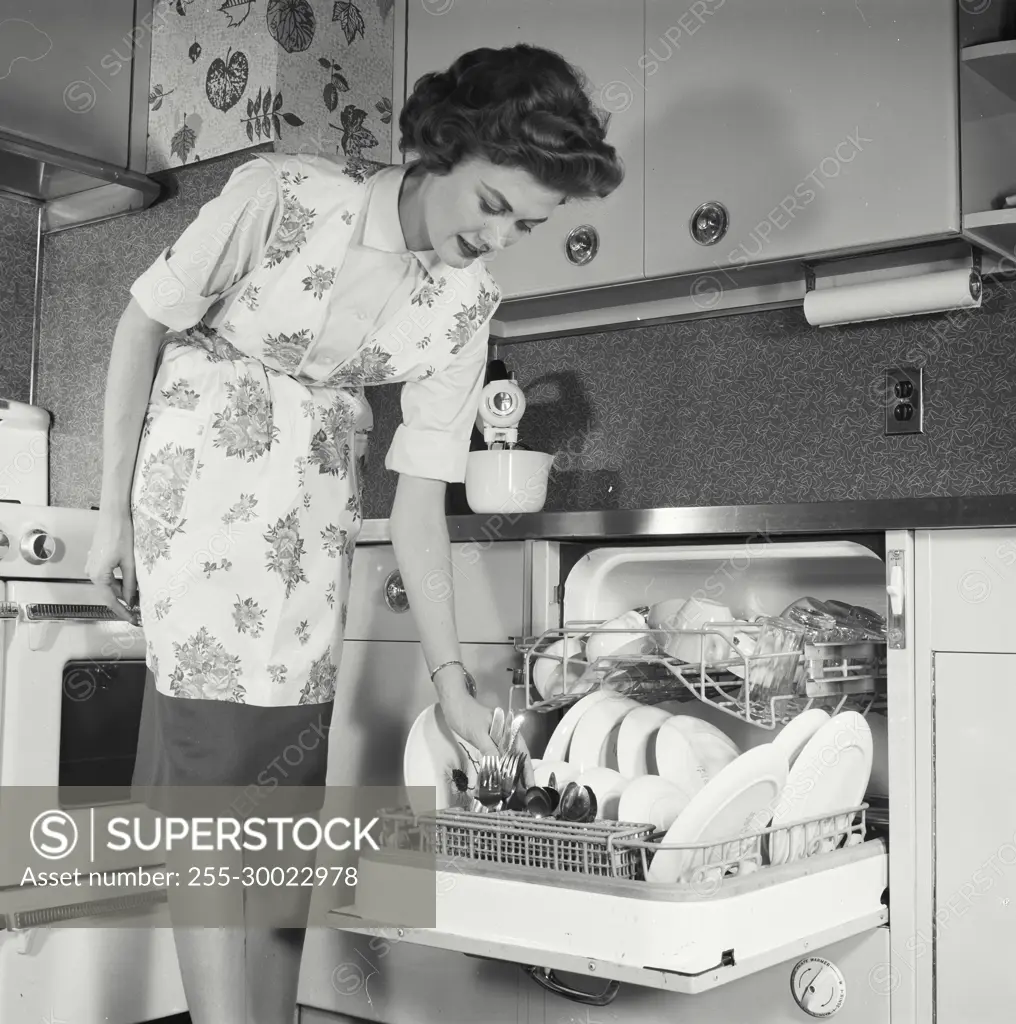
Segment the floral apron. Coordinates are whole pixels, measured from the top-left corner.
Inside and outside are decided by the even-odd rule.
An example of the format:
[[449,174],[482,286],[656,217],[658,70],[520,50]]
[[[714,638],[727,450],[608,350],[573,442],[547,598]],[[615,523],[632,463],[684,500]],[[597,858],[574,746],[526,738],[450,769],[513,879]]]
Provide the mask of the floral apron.
[[283,215],[259,265],[236,291],[218,331],[203,324],[171,336],[158,368],[139,449],[132,494],[137,574],[149,665],[161,694],[269,706],[324,703],[333,699],[345,622],[352,556],[361,521],[361,483],[356,457],[359,428],[369,416],[363,387],[426,378],[445,367],[495,312],[501,293],[480,260],[461,271],[439,264],[388,322],[358,343],[320,337],[331,287],[366,204],[367,185],[330,160],[265,154],[275,170]]

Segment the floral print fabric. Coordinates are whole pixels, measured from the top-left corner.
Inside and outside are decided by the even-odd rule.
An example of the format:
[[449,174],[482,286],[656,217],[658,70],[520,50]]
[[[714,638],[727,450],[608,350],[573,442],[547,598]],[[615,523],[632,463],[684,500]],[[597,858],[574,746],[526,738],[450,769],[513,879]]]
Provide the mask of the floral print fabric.
[[320,336],[327,304],[366,187],[324,160],[292,167],[292,158],[275,158],[283,214],[258,268],[238,291],[218,328],[203,323],[169,338],[155,381],[139,452],[132,497],[139,590],[151,671],[158,691],[173,696],[269,706],[325,703],[333,699],[346,620],[351,564],[362,515],[355,432],[364,412],[363,388],[395,381],[425,381],[449,363],[491,318],[500,296],[482,264],[462,273],[444,267],[424,280],[392,321],[345,349]]

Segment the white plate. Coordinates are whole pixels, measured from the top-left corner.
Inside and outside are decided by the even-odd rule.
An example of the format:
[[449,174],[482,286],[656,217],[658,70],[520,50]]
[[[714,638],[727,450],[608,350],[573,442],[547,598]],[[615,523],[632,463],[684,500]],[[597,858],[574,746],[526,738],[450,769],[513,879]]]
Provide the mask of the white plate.
[[[469,808],[473,804],[476,782],[476,769],[469,755],[478,762],[480,754],[476,749],[464,744],[450,729],[438,704],[433,704],[424,710],[414,722],[406,742],[403,761],[404,779],[411,808],[416,815],[455,806]],[[434,787],[436,791],[435,803],[430,803],[429,796],[417,794],[414,800],[413,787]],[[456,779],[470,787],[468,792],[461,791]]]
[[549,761],[545,759],[536,760],[532,761],[536,786],[548,786],[551,774],[555,775],[555,780],[559,793],[571,781],[578,777],[579,771],[575,766],[563,761]]
[[597,803],[596,820],[618,821],[618,801],[631,780],[626,778],[616,771],[605,767],[595,767],[582,772],[575,780],[578,785],[588,786],[596,796]]
[[661,726],[672,717],[671,711],[656,706],[640,706],[624,717],[617,735],[617,770],[631,779],[656,773],[655,746],[656,734]]
[[737,758],[740,753],[736,746],[732,746],[723,738],[704,731],[697,731],[688,736],[688,740],[696,756],[705,769],[707,778],[712,779]]
[[[673,824],[662,841],[666,844],[693,844],[702,842],[732,840],[764,830],[788,778],[785,756],[767,743],[748,750],[725,768],[695,795]],[[654,855],[648,874],[649,881],[676,882],[685,872],[704,866],[702,851],[684,850],[661,850]],[[758,844],[749,842],[727,844],[720,850],[706,852],[710,860],[732,856],[749,856]]]
[[601,701],[615,695],[609,691],[595,690],[580,699],[568,709],[555,729],[544,751],[543,761],[557,760],[562,761],[566,760],[574,731],[578,723],[586,712]]
[[813,735],[831,719],[828,712],[820,708],[811,708],[793,719],[773,738],[772,744],[783,752],[787,758],[789,767],[792,768],[797,758]]
[[674,727],[689,737],[699,733],[705,733],[713,736],[721,740],[730,747],[735,756],[739,755],[740,751],[735,742],[723,731],[713,724],[686,712],[674,716]]
[[617,736],[624,717],[641,706],[636,700],[611,694],[609,698],[588,709],[579,720],[572,737],[567,759],[569,763],[577,766],[582,771],[597,767],[603,767],[617,770]]
[[659,831],[667,831],[690,801],[690,795],[681,788],[668,780],[655,775],[644,775],[632,780],[622,793],[618,808],[618,821],[636,824],[651,824]]
[[[811,737],[797,758],[773,818],[773,826],[828,814],[861,804],[867,788],[872,766],[873,748],[871,731],[863,716],[853,711],[835,715]],[[795,827],[783,832],[771,834],[769,843],[771,863],[780,864],[796,860],[825,845],[832,849],[833,839],[823,839],[817,825]],[[846,816],[835,821],[838,828],[846,828]]]
[[708,775],[695,752],[688,737],[683,734],[675,725],[676,718],[672,717],[669,721],[662,724],[656,735],[655,742],[655,760],[658,774],[679,787],[688,794],[689,798],[701,790],[708,780]]

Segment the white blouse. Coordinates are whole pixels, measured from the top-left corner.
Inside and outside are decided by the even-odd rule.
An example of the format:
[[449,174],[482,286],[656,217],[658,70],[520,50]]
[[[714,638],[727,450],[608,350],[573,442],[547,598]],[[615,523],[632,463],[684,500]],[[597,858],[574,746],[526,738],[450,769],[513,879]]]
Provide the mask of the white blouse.
[[[256,159],[236,169],[219,195],[205,204],[180,237],[134,282],[130,293],[149,317],[174,331],[184,331],[200,322],[217,329],[225,318],[225,308],[263,257],[283,212],[274,171],[265,161]],[[368,182],[365,218],[352,239],[331,291],[325,328],[316,342],[333,361],[354,353],[365,337],[385,323],[440,262],[433,250],[412,252],[405,243],[398,211],[399,192],[407,166],[392,165],[379,170]],[[404,382],[401,397],[403,422],[397,430],[384,462],[394,472],[462,483],[486,368],[489,328],[485,324],[446,367],[427,379]],[[369,430],[373,423],[363,421],[357,429]]]

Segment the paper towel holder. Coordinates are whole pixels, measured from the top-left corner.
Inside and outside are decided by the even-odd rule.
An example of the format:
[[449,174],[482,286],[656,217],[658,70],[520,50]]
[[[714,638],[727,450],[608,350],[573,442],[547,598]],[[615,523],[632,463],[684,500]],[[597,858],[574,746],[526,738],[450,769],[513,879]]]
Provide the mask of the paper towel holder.
[[[983,293],[981,252],[972,246],[958,247],[954,244],[948,247],[936,245],[918,249],[889,251],[881,254],[863,254],[819,264],[803,263],[805,289],[803,308],[808,323],[819,326],[834,326],[916,315],[933,314],[980,307]],[[901,287],[910,293],[900,301]]]

